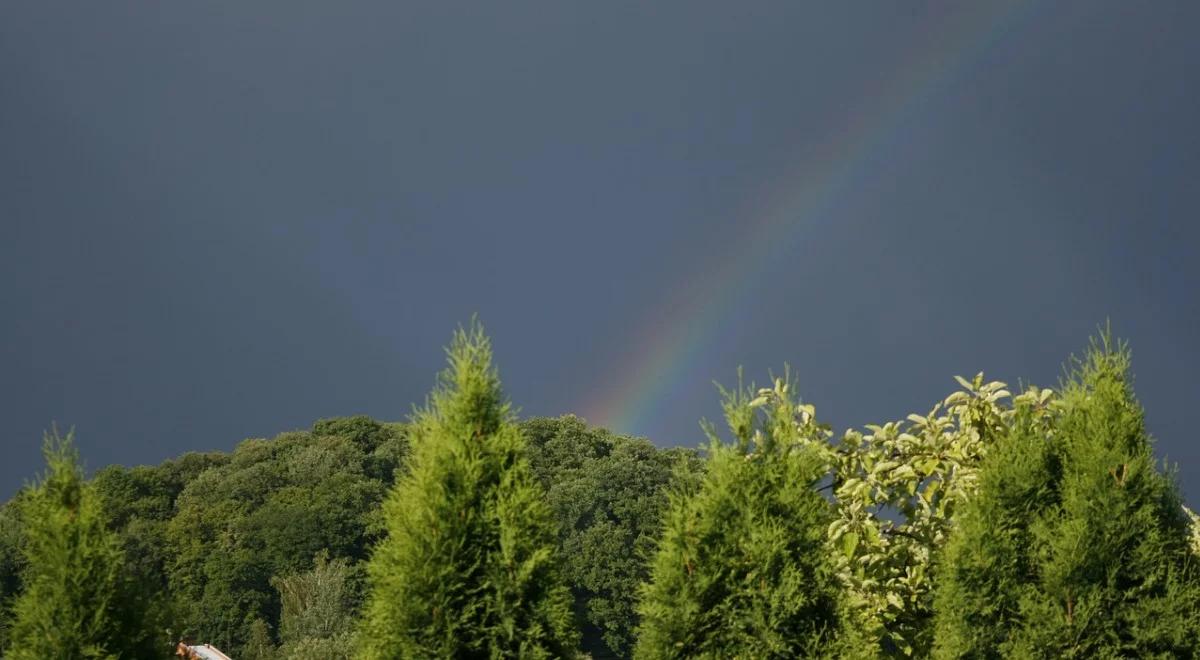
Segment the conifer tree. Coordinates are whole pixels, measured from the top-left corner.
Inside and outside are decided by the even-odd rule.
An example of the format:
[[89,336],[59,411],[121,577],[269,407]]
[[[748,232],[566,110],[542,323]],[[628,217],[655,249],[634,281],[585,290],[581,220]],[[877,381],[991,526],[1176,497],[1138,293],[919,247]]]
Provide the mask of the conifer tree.
[[1029,403],[1018,408],[1019,420],[982,464],[978,494],[965,505],[948,541],[935,576],[935,658],[1184,658],[1200,654],[1200,589],[1195,558],[1189,547],[1189,528],[1174,481],[1157,470],[1140,407],[1133,394],[1127,346],[1113,343],[1106,331],[1067,375],[1058,412],[1048,434],[1033,422]]
[[410,473],[397,483],[383,506],[388,536],[374,548],[368,568],[371,589],[360,634],[360,656],[366,658],[561,658],[575,655],[578,635],[573,623],[572,597],[557,568],[555,554],[556,535],[551,515],[529,466],[524,441],[502,394],[489,342],[477,322],[467,330],[459,329],[448,349],[449,367],[442,373],[426,407],[414,415]]
[[45,437],[43,450],[48,471],[19,505],[26,536],[22,547],[26,567],[22,577],[24,590],[13,605],[14,619],[7,657],[16,660],[157,657],[166,655],[166,642],[150,628],[155,618],[145,610],[145,594],[135,593],[124,567],[124,555],[118,537],[107,528],[101,500],[91,484],[85,481],[71,433],[62,439],[55,431]]
[[751,400],[753,390],[725,393],[725,415],[737,444],[723,444],[711,428],[708,469],[700,481],[683,481],[671,495],[657,551],[653,557],[650,582],[644,586],[639,611],[642,617],[635,657],[646,659],[679,658],[771,658],[816,657],[829,654],[836,639],[841,611],[840,587],[826,548],[826,528],[834,518],[831,505],[814,490],[825,469],[820,455],[798,439],[804,435],[825,435],[828,430],[812,421],[812,406],[791,404],[786,381],[777,381],[775,389]]

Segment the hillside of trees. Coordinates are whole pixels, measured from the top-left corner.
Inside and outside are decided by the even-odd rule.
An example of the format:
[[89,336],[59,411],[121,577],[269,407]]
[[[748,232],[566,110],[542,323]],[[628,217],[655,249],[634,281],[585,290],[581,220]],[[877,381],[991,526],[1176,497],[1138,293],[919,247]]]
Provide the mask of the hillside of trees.
[[447,367],[426,406],[402,423],[360,417],[318,420],[311,429],[244,441],[231,452],[190,453],[155,466],[108,466],[87,478],[71,437],[51,430],[45,441],[46,472],[0,508],[0,656],[12,658],[169,657],[179,638],[211,643],[236,658],[578,657],[698,658],[879,657],[993,658],[1196,657],[1200,654],[1200,536],[1168,467],[1157,462],[1132,385],[1130,350],[1105,332],[1090,344],[1054,389],[1030,386],[1016,393],[977,374],[940,402],[902,420],[837,433],[797,396],[791,376],[723,392],[725,431],[709,423],[705,449],[659,448],[646,439],[617,435],[573,417],[517,419],[504,398],[486,334],[474,324],[454,334]]
[[[171,610],[172,635],[208,641],[237,657],[251,657],[237,651],[253,641],[300,645],[323,626],[347,632],[364,596],[364,562],[383,529],[380,505],[398,472],[403,474],[409,449],[406,425],[355,417],[316,421],[311,430],[284,433],[270,440],[246,440],[231,453],[188,454],[156,466],[106,467],[90,480],[103,506],[108,525],[122,542],[132,578],[143,582],[143,592],[163,595],[156,607]],[[702,465],[695,450],[659,449],[646,440],[615,435],[569,416],[555,419],[534,418],[520,423],[529,444],[532,466],[556,519],[564,571],[571,585],[586,647],[596,657],[620,657],[632,645],[635,592],[648,573],[641,556],[652,545],[674,468],[697,470]],[[278,583],[307,577],[337,567],[334,611],[343,622],[307,627],[288,622]],[[25,491],[0,508],[0,597],[5,603],[0,631],[9,630],[12,597],[21,591],[21,531],[17,508],[28,495]]]

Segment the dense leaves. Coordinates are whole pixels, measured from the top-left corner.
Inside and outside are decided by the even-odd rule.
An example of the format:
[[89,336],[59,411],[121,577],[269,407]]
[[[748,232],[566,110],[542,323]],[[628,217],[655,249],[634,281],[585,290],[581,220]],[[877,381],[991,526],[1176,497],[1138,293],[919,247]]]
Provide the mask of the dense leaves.
[[44,452],[48,468],[44,476],[18,505],[24,531],[21,547],[24,560],[23,591],[12,606],[13,618],[7,657],[17,660],[44,660],[50,658],[164,657],[168,648],[152,607],[154,595],[141,593],[129,576],[120,540],[107,526],[95,487],[86,482],[70,434],[64,439],[53,433],[46,438]]
[[[217,540],[237,538],[240,545],[263,549],[269,544],[255,535],[275,535],[272,526],[248,525],[288,482],[270,479],[237,492],[256,493],[240,506],[232,505],[237,496],[219,488],[206,491],[188,484],[211,471],[200,483],[244,481],[239,474],[287,473],[307,445],[361,447],[352,460],[315,475],[314,480],[344,480],[344,472],[377,484],[378,501],[355,523],[362,528],[350,532],[360,543],[341,556],[349,568],[347,617],[356,617],[361,603],[363,560],[382,529],[379,505],[395,471],[403,472],[408,444],[403,425],[379,423],[364,417],[321,420],[308,432],[287,432],[272,440],[246,442],[233,453],[188,454],[155,466],[109,467],[99,471],[93,480],[111,529],[117,532],[124,550],[130,579],[138,582],[141,593],[165,595],[159,606],[175,635],[211,642],[229,653],[268,658],[291,651],[282,629],[283,604],[272,581],[314,570],[313,556],[302,557],[275,541],[279,555],[227,554]],[[633,613],[637,586],[648,573],[642,552],[657,534],[659,513],[674,466],[686,456],[694,468],[700,462],[694,451],[678,449],[658,450],[650,442],[607,433],[570,416],[559,419],[533,419],[520,424],[529,441],[528,453],[536,479],[550,488],[546,499],[560,525],[559,550],[565,579],[570,583],[587,650],[596,658],[627,656],[635,620]],[[22,527],[15,510],[27,491],[0,507],[0,597],[10,603],[20,591]],[[228,602],[249,603],[235,620],[244,622],[223,639],[219,634],[220,612],[189,601],[195,591],[229,595]],[[172,530],[182,530],[177,513],[208,521],[212,533],[198,538],[177,538]],[[254,579],[235,581],[223,578],[249,559],[266,567],[254,573]],[[320,547],[325,531],[307,526],[315,540],[300,540],[300,547]],[[176,561],[185,549],[207,558],[193,564]],[[3,635],[10,610],[0,608],[0,649],[7,648]],[[187,579],[199,580],[205,590],[183,590]],[[263,452],[262,446],[278,443],[275,451]],[[177,502],[186,489],[190,494],[186,501]]]
[[24,531],[18,512],[21,499],[27,496],[28,491],[21,491],[16,498],[0,506],[0,651],[7,649],[9,642],[9,633],[12,615],[11,610],[12,603],[20,593],[22,587],[21,576],[24,570],[23,554],[21,550]]
[[[808,405],[795,403],[786,377],[767,389],[728,393],[725,413],[736,442],[727,446],[712,436],[707,462],[688,449],[657,450],[649,441],[610,434],[573,416],[515,422],[500,394],[485,337],[476,328],[456,338],[451,364],[429,406],[412,424],[380,423],[365,417],[320,420],[310,430],[245,441],[231,453],[188,454],[155,466],[105,468],[86,482],[70,442],[50,439],[47,476],[0,507],[0,655],[7,657],[157,657],[182,636],[212,643],[238,658],[461,656],[571,655],[578,627],[584,651],[593,658],[640,657],[1196,657],[1200,635],[1200,519],[1184,508],[1169,475],[1158,472],[1132,387],[1128,351],[1102,338],[1057,391],[1032,387],[1013,397],[1005,385],[976,376],[927,413],[834,436]],[[363,625],[367,558],[373,556],[376,597]],[[416,470],[410,474],[410,438],[417,444]]]
[[1200,583],[1186,519],[1173,481],[1156,469],[1140,406],[1134,398],[1129,373],[1129,353],[1104,336],[1077,365],[1064,389],[1059,412],[1050,435],[1031,418],[1031,407],[1025,403],[997,451],[984,462],[978,495],[969,501],[946,547],[936,595],[936,657],[1055,658],[1139,657],[1152,658],[1196,657],[1200,650]]
[[644,590],[636,658],[783,658],[824,655],[837,639],[841,589],[825,549],[825,530],[835,514],[831,506],[813,488],[824,471],[820,455],[797,437],[825,432],[810,419],[798,427],[786,384],[780,383],[775,390],[778,396],[767,402],[751,401],[740,388],[726,398],[726,418],[737,442],[729,446],[712,437],[707,470],[700,481],[685,481],[672,493],[660,543],[654,556],[651,580]]
[[281,645],[277,652],[279,658],[290,659],[321,658],[325,660],[349,660],[354,650],[354,604],[355,584],[361,581],[359,570],[343,558],[330,561],[322,553],[311,570],[276,579],[271,582],[279,593],[282,605],[279,632]]
[[168,627],[178,632],[184,610],[182,601],[172,597],[168,578],[175,541],[169,531],[169,523],[175,513],[175,502],[188,483],[205,470],[224,465],[229,457],[218,453],[189,453],[177,459],[167,461],[155,467],[141,466],[129,469],[118,466],[110,466],[98,472],[93,480],[97,493],[103,500],[105,516],[111,529],[117,532],[124,550],[127,571],[140,593],[160,595],[155,608]]
[[250,639],[251,626],[260,618],[275,627],[280,617],[280,601],[270,579],[311,569],[315,555],[324,551],[332,559],[363,560],[379,529],[379,505],[408,442],[398,430],[361,417],[317,422],[312,432],[290,432],[271,440],[246,440],[226,460],[195,475],[175,500],[175,514],[166,525],[169,555],[168,586],[180,607],[181,633],[235,653]]
[[578,638],[572,614],[571,595],[558,569],[553,518],[528,463],[524,439],[514,421],[491,362],[490,343],[477,325],[457,332],[448,351],[450,366],[441,374],[428,406],[413,417],[413,453],[409,472],[394,488],[383,505],[387,536],[374,548],[368,568],[371,590],[361,633],[363,658],[561,658],[574,656]]
[[[847,591],[849,620],[847,627],[857,657],[926,656],[932,644],[933,595],[931,579],[937,550],[943,545],[957,507],[975,490],[979,464],[999,436],[1014,423],[1015,414],[1007,399],[1011,396],[1003,382],[984,382],[982,373],[969,380],[957,378],[963,389],[950,395],[925,415],[910,414],[905,420],[867,427],[866,433],[848,429],[839,441],[831,444],[816,435],[801,436],[831,465],[830,484],[839,517],[829,526],[830,551]],[[1015,399],[1027,404],[1030,422],[1046,427],[1053,391],[1031,387]],[[769,399],[777,395],[766,389],[759,395]],[[813,410],[801,409],[801,423]]]
[[614,435],[605,430],[587,426],[578,417],[568,416],[557,419],[538,418],[525,421],[521,427],[528,440],[533,471],[546,490],[546,498],[557,521],[563,572],[573,591],[577,614],[583,625],[583,650],[594,658],[627,657],[632,648],[637,620],[635,610],[638,587],[649,577],[647,558],[658,535],[668,485],[674,473],[697,474],[702,464],[696,451],[681,449],[660,450],[647,440]]

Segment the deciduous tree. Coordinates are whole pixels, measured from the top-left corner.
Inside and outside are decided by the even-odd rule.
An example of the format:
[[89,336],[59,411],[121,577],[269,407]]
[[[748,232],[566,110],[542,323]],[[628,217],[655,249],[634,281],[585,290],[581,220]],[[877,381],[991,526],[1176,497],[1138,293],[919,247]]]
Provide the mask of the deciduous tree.
[[[847,634],[855,658],[928,656],[932,642],[932,576],[937,552],[943,544],[958,506],[975,491],[980,461],[1016,419],[1005,383],[985,382],[982,372],[970,380],[957,378],[963,389],[950,395],[925,415],[909,414],[905,420],[867,426],[865,432],[849,430],[833,444],[818,436],[803,435],[801,439],[823,455],[830,468],[829,487],[836,503],[837,519],[828,527],[832,556],[847,593]],[[1054,392],[1030,386],[1014,400],[1028,404],[1031,420],[1046,429]],[[801,424],[810,411],[804,411],[797,423]],[[768,389],[759,394],[773,396]]]
[[662,513],[667,502],[666,489],[677,471],[689,476],[701,471],[702,461],[694,450],[678,448],[660,450],[646,439],[617,435],[600,428],[590,427],[572,414],[557,419],[535,418],[520,424],[530,444],[530,459],[535,475],[547,491],[547,500],[557,522],[564,577],[571,586],[583,631],[583,650],[595,658],[628,657],[632,650],[637,619],[635,611],[638,587],[650,576],[646,560],[660,530]]
[[352,589],[353,567],[343,558],[331,560],[322,552],[316,558],[312,569],[272,580],[272,584],[279,592],[281,604],[279,658],[291,659],[321,658],[325,660],[349,660],[353,653],[353,629],[354,625]]

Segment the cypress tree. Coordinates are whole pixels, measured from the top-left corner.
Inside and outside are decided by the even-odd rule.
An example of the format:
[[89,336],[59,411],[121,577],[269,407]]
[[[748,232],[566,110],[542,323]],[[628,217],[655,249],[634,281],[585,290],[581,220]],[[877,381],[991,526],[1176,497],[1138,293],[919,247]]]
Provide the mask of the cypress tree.
[[367,658],[561,658],[575,655],[578,635],[574,626],[571,593],[561,578],[555,560],[555,531],[549,510],[534,479],[525,454],[525,442],[502,395],[489,341],[476,322],[469,329],[456,332],[448,351],[449,367],[442,373],[426,407],[413,416],[413,450],[409,474],[397,483],[384,504],[387,535],[372,552],[368,568],[371,589],[360,634],[360,656]]
[[16,660],[37,660],[85,658],[165,657],[167,647],[150,626],[153,619],[144,609],[146,595],[135,593],[124,566],[124,556],[119,538],[107,528],[101,500],[91,484],[85,481],[71,433],[62,439],[56,432],[46,435],[43,450],[47,465],[46,473],[19,506],[25,532],[23,590],[13,606],[14,619],[7,657]]
[[711,430],[707,471],[700,480],[683,480],[671,494],[658,547],[652,559],[650,582],[644,586],[639,611],[642,618],[634,657],[646,659],[677,658],[784,658],[827,655],[837,635],[841,590],[826,550],[826,529],[833,518],[832,506],[813,489],[825,469],[821,457],[798,437],[825,433],[811,418],[811,406],[792,406],[787,397],[788,386],[779,381],[774,389],[752,400],[752,391],[725,393],[725,414],[737,443],[723,444]]
[[1200,650],[1200,587],[1195,556],[1190,552],[1188,523],[1173,479],[1157,470],[1141,409],[1133,394],[1127,346],[1113,343],[1107,331],[1072,368],[1063,387],[1061,406],[1048,433],[1031,422],[1029,403],[1018,409],[1021,419],[982,464],[978,494],[966,504],[945,548],[935,580],[935,658],[1096,658],[1119,657],[1170,658],[1196,657]]

